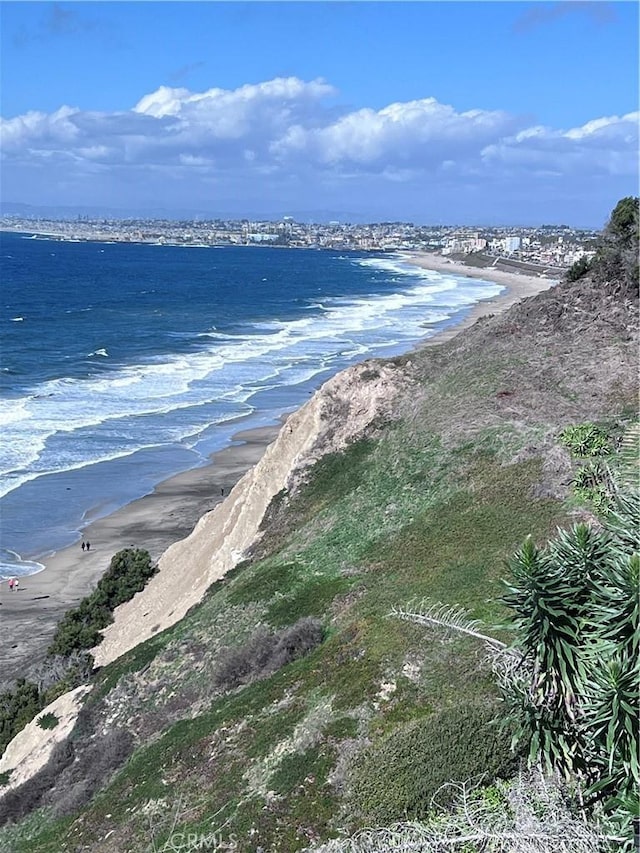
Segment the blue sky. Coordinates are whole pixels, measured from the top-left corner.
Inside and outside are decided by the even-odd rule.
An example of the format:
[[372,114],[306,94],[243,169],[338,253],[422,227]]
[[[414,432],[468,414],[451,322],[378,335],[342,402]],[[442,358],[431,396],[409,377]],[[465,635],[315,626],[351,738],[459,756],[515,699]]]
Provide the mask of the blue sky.
[[568,221],[580,225],[600,225],[619,196],[637,192],[638,8],[636,3],[568,2],[551,2],[277,2],[2,3],[2,200],[32,204],[203,211],[215,215],[276,215],[305,210],[362,219],[398,218],[423,222],[517,222]]

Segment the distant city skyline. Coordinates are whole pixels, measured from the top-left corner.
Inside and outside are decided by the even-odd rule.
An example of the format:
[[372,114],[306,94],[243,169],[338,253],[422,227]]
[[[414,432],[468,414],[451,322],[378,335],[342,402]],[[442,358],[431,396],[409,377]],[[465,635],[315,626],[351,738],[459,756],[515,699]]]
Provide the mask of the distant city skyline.
[[295,212],[356,221],[529,225],[564,222],[575,227],[601,227],[619,198],[638,193],[638,8],[636,3],[463,2],[47,3],[2,2],[2,154],[0,191],[2,202],[59,208],[183,212],[214,217],[273,217]]

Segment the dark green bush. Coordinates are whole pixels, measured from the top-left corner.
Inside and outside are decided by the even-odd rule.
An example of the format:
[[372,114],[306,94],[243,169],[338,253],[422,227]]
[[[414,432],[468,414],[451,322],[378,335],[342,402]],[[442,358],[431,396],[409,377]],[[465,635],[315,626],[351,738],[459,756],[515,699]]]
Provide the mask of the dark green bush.
[[53,713],[46,713],[38,718],[37,723],[39,727],[45,730],[50,730],[56,727],[59,723],[58,717]]
[[516,772],[518,762],[510,750],[510,737],[493,719],[497,713],[496,707],[468,705],[445,709],[431,716],[402,725],[368,750],[355,768],[352,780],[352,793],[355,806],[366,822],[383,824],[404,819],[417,819],[425,817],[432,807],[432,799],[438,792],[437,803],[446,803],[453,795],[453,791],[443,787],[448,783],[482,778],[483,783],[489,784],[497,778],[508,778]]
[[9,690],[0,694],[0,754],[2,754],[10,741],[25,725],[31,721],[42,708],[41,697],[36,685],[23,679],[19,679],[13,690]]
[[119,605],[129,600],[142,589],[157,570],[157,566],[153,565],[149,553],[142,549],[123,549],[114,555],[109,568],[98,584],[93,593],[83,599],[78,606],[67,611],[60,623],[48,652],[49,656],[58,655],[68,656],[75,651],[95,647],[101,640],[101,631],[113,621],[113,610]]
[[614,209],[600,239],[597,254],[592,263],[595,279],[617,291],[637,297],[639,285],[639,197],[627,197],[620,200]]
[[58,655],[47,658],[29,671],[29,681],[20,678],[13,686],[0,694],[0,755],[12,738],[44,708],[59,696],[88,681],[93,668],[93,659],[91,654],[74,652],[68,657]]
[[571,265],[566,274],[566,279],[571,282],[576,281],[585,276],[591,269],[591,262],[587,256],[583,255]]

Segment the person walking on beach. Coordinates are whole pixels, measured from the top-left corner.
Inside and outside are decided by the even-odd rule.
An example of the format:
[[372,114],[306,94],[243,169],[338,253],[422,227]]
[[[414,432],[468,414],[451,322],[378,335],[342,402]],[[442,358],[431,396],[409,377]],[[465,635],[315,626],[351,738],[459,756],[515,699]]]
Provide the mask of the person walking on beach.
[[89,551],[90,549],[90,544],[87,540],[86,545],[86,550]]
[[82,541],[81,548],[84,553],[85,550],[85,543],[86,542]]
[[10,578],[8,583],[9,589],[12,593],[14,586],[14,579],[12,578]]
[[19,587],[19,580],[17,577],[14,581],[14,585],[13,587],[16,592],[18,591]]

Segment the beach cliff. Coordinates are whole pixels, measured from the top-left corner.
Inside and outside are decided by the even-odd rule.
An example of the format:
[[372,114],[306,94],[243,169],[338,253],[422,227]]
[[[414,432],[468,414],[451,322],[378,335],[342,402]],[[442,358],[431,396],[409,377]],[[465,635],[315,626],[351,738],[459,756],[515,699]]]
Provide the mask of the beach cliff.
[[291,415],[257,464],[245,473],[225,500],[199,520],[191,534],[184,539],[171,545],[160,558],[158,572],[140,594],[116,609],[114,622],[104,632],[103,642],[92,650],[96,666],[104,666],[135,646],[180,620],[190,608],[199,602],[212,584],[240,562],[261,535],[261,525],[271,501],[281,490],[294,491],[305,470],[325,454],[340,451],[350,442],[362,436],[378,418],[391,418],[396,398],[403,391],[407,381],[402,369],[391,364],[375,366],[365,362],[341,372],[326,382],[301,408]]

